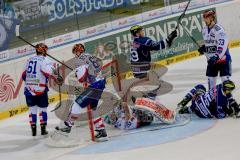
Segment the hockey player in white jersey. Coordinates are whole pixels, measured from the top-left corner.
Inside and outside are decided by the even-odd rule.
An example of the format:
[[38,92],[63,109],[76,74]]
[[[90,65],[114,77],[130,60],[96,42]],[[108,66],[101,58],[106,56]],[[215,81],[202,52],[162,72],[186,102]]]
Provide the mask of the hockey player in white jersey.
[[29,107],[29,121],[31,126],[32,132],[32,136],[36,136],[37,134],[37,126],[36,128],[37,120],[37,113],[39,112],[40,121],[41,129],[41,135],[45,135],[49,133],[46,130],[47,122],[47,118],[48,96],[48,78],[53,78],[57,84],[61,85],[63,81],[62,77],[56,74],[53,64],[55,64],[47,58],[46,55],[48,48],[45,44],[41,43],[36,45],[36,56],[29,58],[25,66],[24,71],[22,74],[22,78],[25,82],[24,94],[25,94],[27,106]]
[[231,58],[228,47],[229,40],[222,26],[218,23],[216,23],[216,18],[215,11],[211,10],[208,10],[203,13],[203,16],[206,26],[203,28],[202,33],[204,41],[204,45],[200,47],[198,51],[202,54],[206,54],[208,64],[207,67],[206,75],[208,78],[209,89],[214,88],[216,85],[216,80],[219,72],[222,80],[222,82],[228,80],[231,75]]
[[[179,102],[177,111],[178,110],[180,114],[187,113],[191,113],[191,112],[195,113],[198,117],[203,118],[214,118],[214,117],[219,119],[224,118],[228,116],[236,116],[238,119],[240,116],[240,112],[239,105],[235,100],[232,95],[232,91],[235,89],[235,85],[232,81],[228,80],[223,82],[223,83],[216,86],[216,99],[214,93],[214,89],[210,89],[209,91],[206,91],[206,88],[201,84],[197,85],[187,93],[181,102]],[[191,105],[187,106],[187,105],[191,100]]]
[[[76,60],[76,68],[75,73],[76,77],[80,83],[86,84],[86,83],[90,85],[76,98],[76,99],[73,104],[67,120],[64,122],[65,126],[61,128],[57,127],[55,128],[58,130],[62,132],[69,133],[71,132],[71,128],[74,124],[74,122],[78,117],[81,113],[83,113],[87,112],[87,106],[90,105],[93,110],[96,110],[98,103],[99,99],[100,99],[104,89],[106,81],[105,80],[100,74],[102,67],[102,61],[98,58],[88,53],[85,53],[85,49],[83,44],[76,44],[73,48],[72,52],[75,56]],[[95,141],[103,141],[107,140],[107,135],[103,121],[103,120],[100,116],[93,121],[95,127],[95,131],[98,133],[95,136]]]

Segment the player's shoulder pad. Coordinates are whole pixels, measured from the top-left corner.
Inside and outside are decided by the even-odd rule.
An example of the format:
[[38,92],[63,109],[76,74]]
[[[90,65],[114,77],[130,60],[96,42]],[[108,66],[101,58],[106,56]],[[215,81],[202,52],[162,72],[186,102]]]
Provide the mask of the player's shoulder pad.
[[216,32],[224,31],[223,27],[217,23],[217,24],[214,25],[214,28]]
[[150,45],[152,43],[152,39],[148,37],[141,37],[136,39],[135,38],[135,42],[139,43],[143,45]]
[[82,55],[93,56],[92,54],[85,52],[80,55]]

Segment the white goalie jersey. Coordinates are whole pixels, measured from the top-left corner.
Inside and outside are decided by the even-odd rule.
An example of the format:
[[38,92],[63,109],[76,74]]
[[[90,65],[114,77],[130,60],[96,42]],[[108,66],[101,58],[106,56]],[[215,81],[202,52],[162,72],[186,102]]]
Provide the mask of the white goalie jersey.
[[218,55],[220,60],[226,60],[227,56],[229,53],[228,47],[229,41],[229,40],[222,26],[217,23],[212,27],[214,28],[209,29],[206,25],[203,29],[202,32],[207,54],[205,54],[208,60],[213,56],[217,54]]
[[120,106],[116,107],[112,112],[105,116],[105,122],[112,125],[117,128],[127,130],[134,129],[138,128],[142,126],[149,125],[153,122],[154,123],[158,123],[173,124],[175,121],[175,116],[176,116],[175,112],[167,108],[163,105],[160,103],[147,98],[137,98],[134,105],[130,107],[130,111],[131,117],[130,119],[126,119],[125,113],[124,109]]

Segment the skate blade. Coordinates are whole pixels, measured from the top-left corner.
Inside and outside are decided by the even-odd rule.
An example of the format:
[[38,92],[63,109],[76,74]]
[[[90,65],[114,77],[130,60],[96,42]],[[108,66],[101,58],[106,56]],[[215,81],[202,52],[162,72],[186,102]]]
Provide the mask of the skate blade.
[[52,136],[57,134],[67,137],[69,137],[69,133],[63,132],[60,130],[56,129],[52,135],[49,137],[53,137]]
[[95,138],[94,142],[104,142],[109,140],[109,138],[107,137],[103,137],[101,138]]

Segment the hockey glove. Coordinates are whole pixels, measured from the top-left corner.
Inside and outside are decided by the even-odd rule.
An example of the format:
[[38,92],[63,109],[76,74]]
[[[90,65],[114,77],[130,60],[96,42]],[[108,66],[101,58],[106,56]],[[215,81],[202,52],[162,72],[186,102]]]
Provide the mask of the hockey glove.
[[212,56],[208,61],[208,64],[212,66],[213,65],[219,60],[219,56],[217,55]]
[[169,34],[166,40],[166,41],[168,45],[168,47],[171,47],[172,43],[172,42],[177,36],[177,32],[175,29],[170,35]]
[[198,51],[202,56],[205,52],[206,54],[206,49],[205,45],[202,45],[198,50]]
[[234,100],[236,99],[231,98],[229,100],[228,98],[229,106],[230,108],[234,110],[235,116],[236,118],[240,118],[240,111],[239,104],[236,104],[238,103]]

